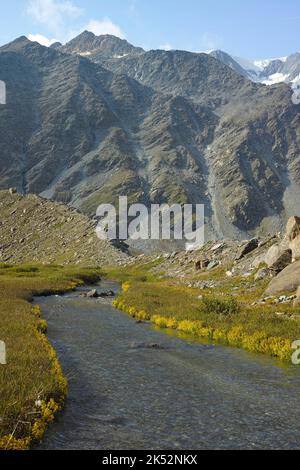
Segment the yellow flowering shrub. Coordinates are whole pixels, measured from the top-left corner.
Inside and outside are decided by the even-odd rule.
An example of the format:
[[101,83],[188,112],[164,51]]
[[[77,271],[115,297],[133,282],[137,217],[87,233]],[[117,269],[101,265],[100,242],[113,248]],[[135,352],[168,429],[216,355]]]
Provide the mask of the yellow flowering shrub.
[[167,318],[156,315],[152,317],[151,320],[154,324],[160,328],[167,328]]
[[10,435],[11,436],[5,436],[1,438],[0,439],[0,450],[15,451],[21,451],[28,450],[30,446],[31,442],[31,438],[28,437],[23,439],[17,439]]
[[[281,338],[279,334],[276,336],[260,330],[255,332],[255,329],[244,323],[243,311],[241,312],[238,304],[233,299],[213,301],[210,297],[205,306],[210,308],[210,312],[205,308],[205,319],[197,320],[188,318],[189,311],[186,319],[182,318],[182,309],[178,318],[176,318],[176,307],[173,315],[170,311],[171,309],[164,292],[153,295],[153,288],[150,292],[145,289],[146,295],[145,299],[131,291],[126,295],[133,285],[126,281],[122,286],[123,290],[123,295],[114,301],[113,305],[120,310],[139,320],[149,320],[158,327],[164,329],[171,329],[200,338],[211,340],[231,346],[243,348],[251,352],[267,354],[285,361],[290,361],[292,352],[291,345],[292,341],[286,338]],[[157,313],[162,311],[165,302],[166,308],[166,315]],[[157,304],[157,309],[151,302],[153,296]],[[236,321],[237,315],[242,320],[240,324]],[[197,305],[191,315],[197,314]],[[181,303],[179,308],[184,309],[184,302]],[[214,318],[215,314],[220,314],[218,319]],[[150,303],[149,312],[147,307]],[[214,320],[211,321],[210,314]],[[139,288],[143,288],[139,284]]]
[[48,403],[42,402],[41,407],[41,415],[40,419],[36,420],[32,427],[31,433],[34,440],[39,441],[41,440],[48,426],[54,419],[57,412],[61,410],[61,406],[52,399],[50,399]]
[[122,289],[124,293],[127,293],[129,290],[131,286],[129,282],[126,282],[122,284]]
[[47,333],[48,325],[46,321],[47,320],[40,319],[39,321],[38,319],[37,326],[37,330],[42,333],[45,334]]
[[243,328],[238,326],[237,327],[233,327],[233,328],[229,330],[226,336],[228,343],[233,346],[242,346],[245,336],[243,332]]

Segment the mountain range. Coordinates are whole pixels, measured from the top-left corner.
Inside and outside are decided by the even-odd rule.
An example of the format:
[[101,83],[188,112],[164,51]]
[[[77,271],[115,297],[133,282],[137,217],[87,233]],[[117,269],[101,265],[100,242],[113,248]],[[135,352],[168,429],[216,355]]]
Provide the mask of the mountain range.
[[295,89],[300,86],[300,53],[298,52],[289,56],[275,59],[271,59],[252,61],[247,60],[236,57],[232,57],[225,52],[218,50],[210,52],[210,54],[223,63],[229,66],[238,73],[249,79],[262,84],[271,85],[278,83],[286,83]]
[[[183,51],[144,50],[113,36],[98,36],[86,31],[65,45],[58,43],[48,48],[22,37],[0,48],[0,80],[6,81],[7,105],[0,107],[0,188],[16,187],[23,194],[34,193],[53,200],[66,203],[93,217],[99,203],[115,203],[119,195],[128,195],[131,202],[158,203],[204,203],[206,208],[207,238],[242,238],[251,234],[279,231],[290,215],[299,212],[300,182],[300,107],[292,102],[292,90],[287,82],[266,86],[259,71],[246,68],[221,50],[211,54],[200,54]],[[261,73],[283,74],[290,65],[290,78],[298,73],[297,55],[279,63],[269,63]]]

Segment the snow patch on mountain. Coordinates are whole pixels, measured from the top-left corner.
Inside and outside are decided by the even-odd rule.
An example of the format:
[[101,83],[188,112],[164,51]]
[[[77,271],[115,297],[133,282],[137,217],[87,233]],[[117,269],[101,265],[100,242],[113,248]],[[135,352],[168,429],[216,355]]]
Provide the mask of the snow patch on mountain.
[[256,60],[253,62],[256,67],[260,70],[262,71],[267,67],[273,62],[276,61],[280,61],[283,63],[287,62],[288,56],[285,57],[283,57],[268,59],[260,60]]
[[289,77],[289,75],[281,73],[277,73],[270,75],[267,79],[262,81],[262,83],[269,86],[287,81]]

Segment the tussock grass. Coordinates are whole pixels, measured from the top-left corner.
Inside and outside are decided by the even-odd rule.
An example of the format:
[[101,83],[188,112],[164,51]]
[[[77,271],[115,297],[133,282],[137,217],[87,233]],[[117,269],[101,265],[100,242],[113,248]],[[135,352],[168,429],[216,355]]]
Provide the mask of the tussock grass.
[[[300,338],[300,322],[286,317],[280,317],[275,313],[283,311],[288,314],[300,314],[300,308],[294,308],[290,305],[273,305],[269,304],[253,306],[253,302],[261,297],[266,287],[266,282],[254,283],[250,279],[240,278],[228,279],[222,270],[216,270],[212,274],[215,280],[222,280],[222,284],[212,289],[195,289],[180,285],[175,285],[173,280],[159,275],[154,276],[151,270],[152,265],[138,265],[117,271],[113,268],[106,271],[106,275],[123,282],[123,291],[116,301],[115,306],[137,319],[150,320],[161,328],[171,328],[200,337],[206,338],[229,345],[243,348],[249,351],[268,354],[286,361],[290,361],[292,352],[291,348],[292,342]],[[211,273],[199,274],[198,279],[207,278]],[[142,277],[147,280],[140,281]]]
[[43,295],[59,293],[74,289],[78,284],[96,282],[99,278],[99,271],[87,268],[63,268],[56,266],[11,266],[3,263],[0,267],[0,339],[6,343],[7,353],[7,365],[0,365],[0,449],[22,449],[27,448],[33,440],[41,438],[47,426],[53,419],[55,413],[62,407],[67,391],[67,385],[56,356],[45,335],[47,328],[47,323],[40,318],[40,312],[37,306],[33,307],[30,302],[34,295]]

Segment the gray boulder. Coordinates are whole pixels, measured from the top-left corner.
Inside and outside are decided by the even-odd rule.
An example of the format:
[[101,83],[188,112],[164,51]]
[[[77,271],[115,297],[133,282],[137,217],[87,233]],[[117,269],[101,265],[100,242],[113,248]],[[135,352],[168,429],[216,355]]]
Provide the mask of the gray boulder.
[[96,289],[94,289],[92,290],[86,294],[86,297],[91,298],[98,298],[98,293]]
[[211,270],[217,267],[218,265],[219,267],[220,262],[216,260],[214,260],[210,262],[207,267],[207,270]]
[[256,238],[253,239],[248,241],[241,247],[236,257],[236,260],[240,260],[253,251],[258,248],[259,244],[259,240]]
[[105,291],[107,292],[103,292],[99,294],[98,293],[98,297],[102,298],[113,297],[115,296],[115,293],[112,291]]
[[288,250],[283,251],[276,260],[269,268],[275,275],[279,274],[282,271],[292,262],[292,250],[290,249],[286,249]]
[[287,224],[286,233],[285,239],[289,242],[289,247],[292,251],[292,259],[293,261],[300,260],[300,217],[294,216],[289,219],[289,220]]
[[281,293],[285,292],[289,292],[293,293],[297,291],[297,290],[300,285],[300,260],[288,266],[277,276],[271,281],[266,291],[266,296],[275,296]]
[[291,242],[290,243],[290,248],[292,252],[292,260],[295,261],[300,260],[300,235],[299,235]]
[[281,243],[279,244],[274,244],[274,245],[270,247],[265,256],[264,261],[267,265],[269,267],[273,266],[281,256],[285,250],[289,248],[287,243]]
[[289,218],[286,229],[286,238],[291,242],[300,235],[300,217],[294,216]]

